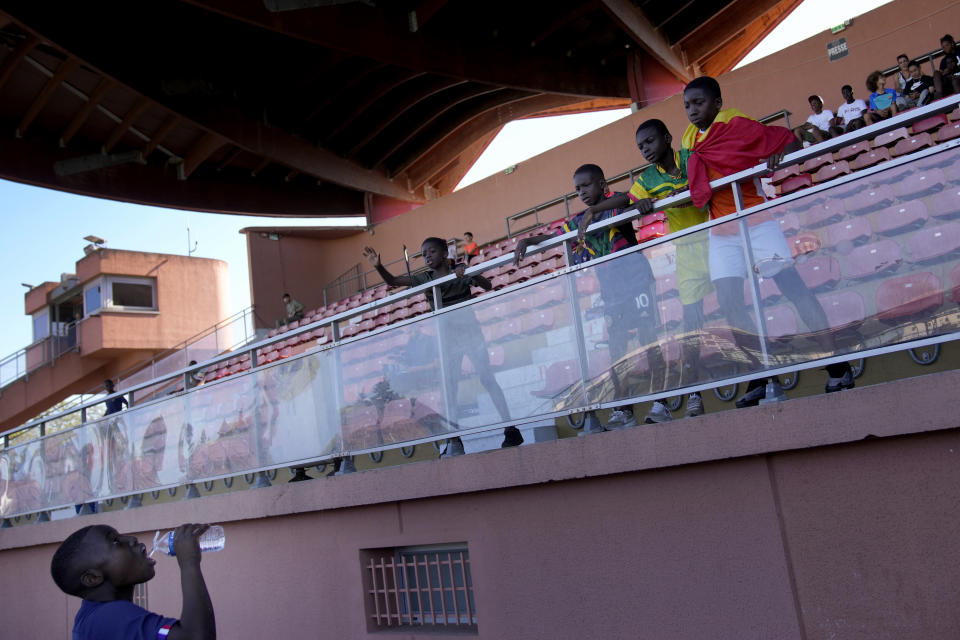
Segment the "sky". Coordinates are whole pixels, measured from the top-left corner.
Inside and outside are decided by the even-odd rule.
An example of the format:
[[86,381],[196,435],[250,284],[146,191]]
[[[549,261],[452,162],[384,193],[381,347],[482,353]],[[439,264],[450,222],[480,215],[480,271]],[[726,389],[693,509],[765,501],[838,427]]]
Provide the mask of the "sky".
[[[230,308],[237,312],[250,305],[246,244],[238,229],[248,226],[276,225],[279,219],[190,212],[141,206],[79,196],[0,180],[0,254],[4,261],[0,289],[0,360],[31,343],[31,319],[22,312],[25,289],[20,283],[35,285],[47,280],[58,281],[61,273],[74,273],[76,261],[83,257],[84,236],[95,235],[107,240],[106,247],[177,254],[187,254],[187,227],[197,247],[194,256],[226,260],[230,269]],[[629,110],[619,110],[524,120],[507,124],[460,183],[458,189],[628,115]],[[887,0],[806,0],[740,64],[747,64],[892,0]],[[337,222],[326,220],[281,221],[285,225],[333,225]]]

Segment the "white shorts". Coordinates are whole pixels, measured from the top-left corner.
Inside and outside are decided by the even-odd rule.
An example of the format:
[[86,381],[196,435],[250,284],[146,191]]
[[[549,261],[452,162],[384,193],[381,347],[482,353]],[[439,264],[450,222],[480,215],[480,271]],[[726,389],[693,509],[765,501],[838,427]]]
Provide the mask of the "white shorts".
[[[783,269],[794,264],[789,246],[781,230],[778,222],[774,220],[748,227],[754,265],[758,273],[764,277],[771,277]],[[709,246],[709,260],[710,276],[712,281],[728,277],[745,278],[748,273],[740,234],[728,235],[721,235],[711,232]]]

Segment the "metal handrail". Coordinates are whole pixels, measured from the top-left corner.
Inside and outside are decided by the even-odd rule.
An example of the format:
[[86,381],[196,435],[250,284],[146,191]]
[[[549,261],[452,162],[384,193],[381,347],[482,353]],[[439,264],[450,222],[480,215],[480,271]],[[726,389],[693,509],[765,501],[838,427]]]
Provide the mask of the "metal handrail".
[[[300,327],[250,345],[244,350],[251,353],[251,367],[259,368],[256,351],[303,333],[327,326],[331,327],[332,341],[325,349],[363,339],[416,319],[386,327],[381,330],[346,339],[340,339],[339,324],[364,313],[431,290],[435,301],[433,314],[438,315],[475,303],[477,299],[441,308],[439,286],[457,278],[451,274]],[[960,105],[960,95],[955,95],[895,116],[889,119],[786,155],[781,166],[796,164],[932,115],[953,110]],[[869,168],[843,178],[780,198],[646,242],[630,250],[638,251],[722,224],[844,182],[857,179],[927,154],[921,151],[902,158]],[[166,381],[188,376],[236,356],[236,352],[215,357],[193,367],[187,367],[97,400],[85,403],[78,408],[39,420],[0,434],[4,436],[29,428],[42,427],[44,423],[93,406],[107,399],[149,388]],[[713,190],[768,175],[770,171],[764,163],[709,183]],[[510,252],[488,261],[466,268],[465,275],[478,274],[513,261],[514,253]],[[591,224],[586,231],[593,232],[639,217],[635,209]],[[530,248],[531,252],[543,251],[575,239],[578,232],[572,231],[544,241]],[[657,211],[687,203],[691,198],[689,191],[685,191],[656,202]],[[559,273],[567,273],[592,266],[598,262],[616,257],[612,255],[587,263],[567,267]],[[936,152],[960,145],[959,141],[951,141],[927,151]]]

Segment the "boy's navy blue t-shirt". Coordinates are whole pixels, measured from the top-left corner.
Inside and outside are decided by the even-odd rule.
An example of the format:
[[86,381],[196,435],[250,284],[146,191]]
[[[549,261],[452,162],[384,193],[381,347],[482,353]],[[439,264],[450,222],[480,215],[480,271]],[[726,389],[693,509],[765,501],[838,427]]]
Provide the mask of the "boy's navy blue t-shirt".
[[95,602],[84,599],[76,616],[72,636],[72,640],[163,640],[177,620],[164,617],[146,610],[126,600],[118,600],[107,602]]

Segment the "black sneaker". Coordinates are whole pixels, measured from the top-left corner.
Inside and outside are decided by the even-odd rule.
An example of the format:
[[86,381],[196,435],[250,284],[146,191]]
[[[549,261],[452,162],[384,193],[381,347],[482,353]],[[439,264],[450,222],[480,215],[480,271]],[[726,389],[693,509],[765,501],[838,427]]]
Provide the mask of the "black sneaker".
[[836,378],[828,376],[825,388],[825,393],[832,393],[854,388],[855,384],[852,372],[849,370],[844,373],[842,377]]
[[501,448],[507,448],[521,445],[524,441],[522,434],[516,427],[512,426],[504,429],[504,439],[501,445]]
[[761,400],[765,398],[766,390],[764,385],[760,385],[744,394],[741,398],[737,400],[735,404],[736,408],[743,408],[757,406]]

